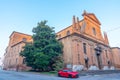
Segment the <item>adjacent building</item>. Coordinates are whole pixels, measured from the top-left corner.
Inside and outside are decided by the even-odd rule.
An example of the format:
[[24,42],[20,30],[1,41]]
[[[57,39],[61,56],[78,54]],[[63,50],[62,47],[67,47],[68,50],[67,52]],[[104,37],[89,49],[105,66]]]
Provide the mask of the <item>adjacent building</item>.
[[110,48],[112,49],[113,56],[114,64],[115,68],[120,69],[120,48],[118,47],[114,47]]
[[20,52],[23,50],[23,46],[24,47],[26,42],[32,42],[32,38],[31,35],[26,34],[14,31],[10,36],[9,39],[10,37],[8,47],[7,46],[6,51],[4,55],[4,59],[3,66],[4,64],[4,69],[11,70],[19,70],[17,69],[22,70],[28,69],[30,68],[25,65],[24,57],[20,56]]
[[[111,48],[109,44],[109,40],[108,39],[107,34],[105,31],[102,36],[101,28],[101,24],[99,20],[97,18],[94,13],[87,13],[85,10],[82,15],[83,17],[82,21],[81,19],[80,21],[78,17],[73,16],[72,24],[66,28],[62,30],[57,33],[57,39],[61,42],[63,43],[63,56],[65,67],[70,68],[71,68],[74,70],[98,70],[100,69],[105,70],[112,69],[120,67],[120,63],[119,65],[120,59],[120,48]],[[28,35],[23,33],[17,32],[14,31],[10,36],[9,44],[7,48],[6,47],[6,52],[4,55],[4,69],[11,70],[11,69],[14,70],[20,69],[18,70],[23,70],[30,69],[24,63],[24,58],[20,56],[21,49],[22,51],[23,49],[23,45],[24,47],[26,42],[31,42],[33,41],[31,35]]]
[[3,66],[2,65],[2,58],[0,56],[0,70],[1,70]]

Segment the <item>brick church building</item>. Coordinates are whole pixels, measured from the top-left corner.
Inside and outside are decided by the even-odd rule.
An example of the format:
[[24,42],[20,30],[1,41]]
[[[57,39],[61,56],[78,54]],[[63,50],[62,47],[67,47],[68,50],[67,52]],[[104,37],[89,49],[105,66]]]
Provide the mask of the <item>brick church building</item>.
[[64,62],[66,66],[74,69],[92,69],[105,69],[114,68],[113,57],[112,51],[110,45],[109,47],[109,43],[108,38],[106,33],[104,31],[104,36],[102,36],[101,29],[101,24],[100,22],[95,15],[96,14],[91,13],[87,13],[85,10],[83,14],[82,13],[83,19],[81,20],[78,19],[80,18],[73,16],[73,24],[68,27],[62,30],[57,33],[57,39],[63,43],[64,47],[63,53],[64,55]]
[[[83,17],[82,21],[81,19],[80,21],[78,17],[73,16],[73,20],[71,25],[55,34],[57,35],[57,38],[58,40],[63,43],[63,56],[65,67],[70,68],[74,70],[100,70],[98,69],[106,70],[111,69],[120,68],[120,48],[116,47],[112,48],[110,47],[108,38],[106,32],[102,35],[101,28],[101,24],[100,22],[95,15],[96,14],[91,13],[87,13],[85,10],[82,15]],[[19,54],[26,42],[32,42],[32,37],[29,35],[17,32],[13,32],[10,37],[9,43],[5,53],[4,56],[4,60],[3,65],[4,63],[4,69],[11,70],[9,69],[16,70],[19,65],[19,67],[20,70],[29,69],[24,63],[24,58],[19,55]],[[117,55],[117,59],[116,57]]]

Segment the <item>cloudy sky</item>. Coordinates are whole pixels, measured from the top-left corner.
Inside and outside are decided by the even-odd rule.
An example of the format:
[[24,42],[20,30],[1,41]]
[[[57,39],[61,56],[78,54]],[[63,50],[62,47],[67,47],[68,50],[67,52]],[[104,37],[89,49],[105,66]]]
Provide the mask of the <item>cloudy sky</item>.
[[79,17],[79,19],[82,19],[82,14],[85,9],[87,12],[94,13],[101,23],[101,27],[102,31],[106,31],[107,32],[110,44],[110,46],[115,47],[115,46],[120,47],[120,36],[119,38],[120,30],[120,0],[0,0],[0,57],[2,57],[5,52],[5,48],[7,47],[9,41],[9,37],[12,32],[15,31],[33,35],[32,34],[32,28],[35,27],[36,27],[37,23],[41,21],[42,20],[48,20],[48,25],[55,27],[55,31],[57,32],[63,29],[72,24],[72,16],[75,15]]

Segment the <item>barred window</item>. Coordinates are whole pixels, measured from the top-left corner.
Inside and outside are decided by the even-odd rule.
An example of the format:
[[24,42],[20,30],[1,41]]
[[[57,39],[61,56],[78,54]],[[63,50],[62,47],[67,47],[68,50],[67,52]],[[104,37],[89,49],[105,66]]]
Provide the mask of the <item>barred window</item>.
[[85,54],[87,54],[86,47],[86,43],[83,43],[83,50]]

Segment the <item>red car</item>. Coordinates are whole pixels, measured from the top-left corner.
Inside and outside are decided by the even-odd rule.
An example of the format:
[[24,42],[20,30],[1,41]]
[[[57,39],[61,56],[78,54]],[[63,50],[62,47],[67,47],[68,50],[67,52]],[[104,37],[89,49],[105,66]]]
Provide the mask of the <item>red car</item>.
[[78,78],[79,77],[79,73],[77,72],[75,72],[71,70],[61,70],[58,72],[58,76],[61,77],[74,78]]

